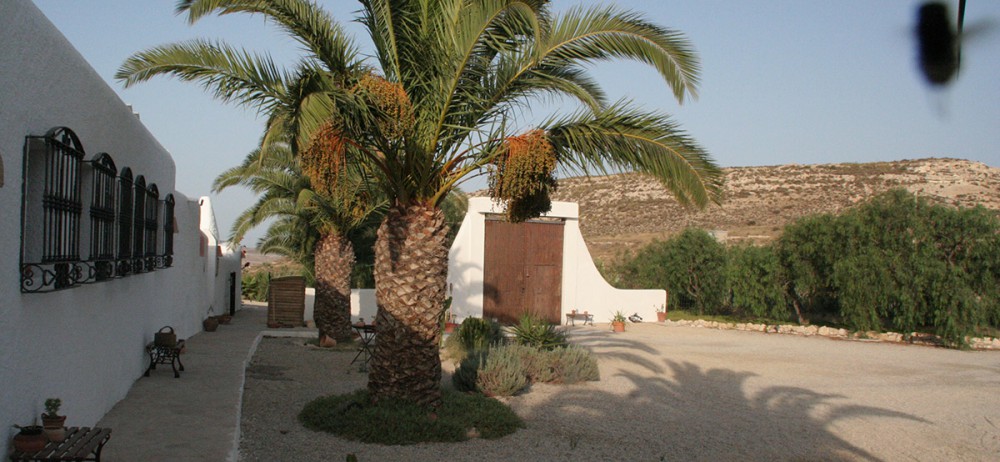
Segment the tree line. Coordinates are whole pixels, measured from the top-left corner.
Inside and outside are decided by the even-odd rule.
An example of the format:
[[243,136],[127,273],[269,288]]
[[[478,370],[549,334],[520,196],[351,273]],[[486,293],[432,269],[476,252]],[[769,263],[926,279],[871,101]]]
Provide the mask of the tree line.
[[956,208],[934,203],[898,188],[838,215],[823,214],[804,217],[786,226],[778,240],[766,246],[736,245],[727,247],[703,230],[690,228],[668,240],[653,243],[613,265],[609,277],[630,288],[665,288],[669,294],[669,308],[690,310],[697,313],[729,315],[739,318],[801,323],[818,322],[840,325],[856,331],[898,331],[908,337],[914,332],[936,333],[948,346],[965,347],[967,336],[994,335],[1000,326],[1000,219],[995,212],[982,208]]

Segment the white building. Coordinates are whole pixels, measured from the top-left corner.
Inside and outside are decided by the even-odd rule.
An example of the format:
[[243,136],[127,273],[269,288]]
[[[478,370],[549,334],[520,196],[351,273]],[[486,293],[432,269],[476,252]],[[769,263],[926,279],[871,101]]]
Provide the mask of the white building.
[[0,428],[9,429],[0,438],[0,454],[6,454],[13,424],[29,424],[40,415],[45,398],[61,397],[68,426],[92,426],[121,399],[144,371],[148,360],[143,349],[159,328],[172,325],[181,339],[198,333],[211,306],[218,315],[231,306],[231,281],[239,295],[239,252],[220,246],[208,200],[193,200],[174,190],[176,170],[173,159],[53,25],[28,0],[3,0],[0,7],[0,263]]
[[596,322],[608,322],[616,311],[621,311],[627,316],[637,313],[646,320],[656,320],[655,310],[666,303],[666,292],[662,290],[618,290],[605,281],[594,264],[580,231],[578,204],[565,202],[553,202],[551,211],[538,220],[515,225],[498,219],[503,211],[491,198],[470,198],[468,211],[450,251],[448,281],[453,313],[460,319],[471,317],[497,318],[507,322],[514,321],[524,312],[528,311],[557,323],[573,310],[592,313]]

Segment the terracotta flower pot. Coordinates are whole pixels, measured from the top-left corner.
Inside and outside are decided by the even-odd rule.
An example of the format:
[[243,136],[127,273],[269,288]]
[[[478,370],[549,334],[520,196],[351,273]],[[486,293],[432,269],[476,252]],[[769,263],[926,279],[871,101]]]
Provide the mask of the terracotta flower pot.
[[48,442],[47,436],[43,433],[43,427],[35,425],[22,428],[18,434],[12,440],[15,450],[24,453],[35,453],[42,450]]
[[667,313],[665,312],[657,312],[657,321],[660,322],[665,322],[667,317]]
[[611,323],[612,324],[613,332],[624,332],[625,330],[625,323],[616,321]]
[[219,322],[217,318],[213,317],[208,317],[203,322],[203,327],[204,331],[209,332],[214,332],[218,328]]
[[44,431],[48,441],[59,442],[63,441],[65,438],[65,424],[66,416],[55,416],[53,417],[43,414],[42,419]]

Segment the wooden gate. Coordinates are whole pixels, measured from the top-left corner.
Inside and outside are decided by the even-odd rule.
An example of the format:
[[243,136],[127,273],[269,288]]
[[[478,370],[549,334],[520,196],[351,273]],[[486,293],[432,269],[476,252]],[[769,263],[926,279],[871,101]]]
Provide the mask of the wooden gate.
[[522,315],[527,312],[555,324],[561,323],[561,296],[563,235],[564,227],[562,221],[544,221],[514,224],[504,221],[487,219],[485,233],[484,276],[484,319],[494,318],[504,324],[516,323]]

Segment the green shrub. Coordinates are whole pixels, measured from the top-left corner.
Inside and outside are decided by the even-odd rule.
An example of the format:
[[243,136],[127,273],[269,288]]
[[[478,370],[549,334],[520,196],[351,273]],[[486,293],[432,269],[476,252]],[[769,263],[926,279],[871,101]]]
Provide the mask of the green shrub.
[[460,326],[457,334],[458,340],[465,351],[472,351],[485,350],[503,340],[503,336],[501,330],[500,325],[494,321],[471,317],[465,319]]
[[790,314],[789,305],[786,299],[787,276],[773,247],[737,246],[729,249],[726,270],[727,281],[731,295],[731,303],[735,313],[751,318],[781,321],[789,320]]
[[725,308],[724,303],[726,298],[725,261],[725,248],[704,230],[689,228],[678,235],[666,241],[657,241],[645,247],[634,257],[622,264],[618,272],[627,283],[625,288],[663,288],[670,294],[668,302],[671,309],[690,309],[702,314],[707,313],[712,314],[721,313]]
[[476,378],[476,390],[488,396],[511,396],[523,390],[528,384],[527,376],[523,367],[518,349],[509,345],[503,345],[492,348],[482,359]]
[[452,382],[455,389],[462,392],[472,392],[477,391],[476,382],[479,369],[486,354],[485,350],[468,354],[461,360],[459,365],[455,370],[452,376]]
[[565,348],[560,348],[547,352],[552,373],[552,381],[571,384],[587,381],[593,381],[600,380],[599,368],[596,360],[588,349],[570,346]]
[[243,299],[255,301],[267,301],[268,297],[268,290],[271,277],[269,272],[263,271],[255,272],[243,272],[241,279],[241,294]]
[[343,438],[367,443],[396,445],[426,442],[452,442],[468,440],[469,430],[475,428],[482,438],[495,439],[512,433],[524,426],[523,421],[508,407],[499,401],[478,395],[469,395],[443,389],[443,405],[432,415],[425,408],[392,398],[383,399],[373,404],[367,390],[360,390],[349,394],[323,397],[307,404],[299,414],[299,421],[309,429],[331,433]]
[[568,343],[565,333],[559,330],[553,325],[530,314],[525,314],[521,316],[518,324],[513,327],[514,340],[519,344],[530,346],[545,350],[550,350],[559,347],[565,347]]

